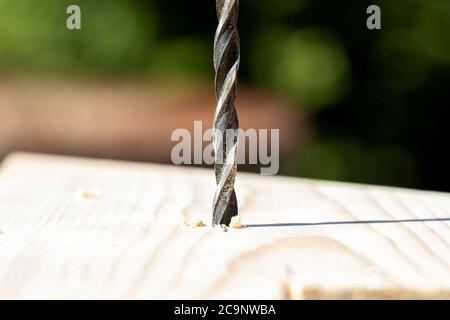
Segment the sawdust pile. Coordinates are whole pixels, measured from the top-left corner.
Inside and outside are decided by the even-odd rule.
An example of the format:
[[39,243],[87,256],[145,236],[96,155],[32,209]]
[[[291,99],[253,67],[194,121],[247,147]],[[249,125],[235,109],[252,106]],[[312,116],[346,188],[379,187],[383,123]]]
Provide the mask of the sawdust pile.
[[240,217],[238,216],[233,216],[232,218],[229,226],[232,228],[236,229],[240,229],[244,227],[243,226],[241,223]]
[[186,219],[186,217],[182,217],[181,221],[181,225],[182,224],[186,226],[195,227],[193,228],[203,227],[207,225],[203,222],[203,220],[197,217],[195,217],[191,219]]

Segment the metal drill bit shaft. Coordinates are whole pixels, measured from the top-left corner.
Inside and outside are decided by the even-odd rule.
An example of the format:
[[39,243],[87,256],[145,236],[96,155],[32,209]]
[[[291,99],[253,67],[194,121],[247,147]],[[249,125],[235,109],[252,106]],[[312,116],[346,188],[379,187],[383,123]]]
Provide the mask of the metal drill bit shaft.
[[217,105],[213,125],[214,133],[213,137],[215,157],[215,173],[217,188],[214,198],[212,225],[224,224],[229,225],[232,217],[238,215],[238,208],[234,185],[237,168],[237,147],[238,139],[237,135],[238,121],[236,110],[234,105],[237,93],[237,76],[240,60],[240,41],[236,24],[238,16],[239,0],[216,0],[216,7],[219,24],[216,32],[214,44],[214,65],[216,74],[215,81]]

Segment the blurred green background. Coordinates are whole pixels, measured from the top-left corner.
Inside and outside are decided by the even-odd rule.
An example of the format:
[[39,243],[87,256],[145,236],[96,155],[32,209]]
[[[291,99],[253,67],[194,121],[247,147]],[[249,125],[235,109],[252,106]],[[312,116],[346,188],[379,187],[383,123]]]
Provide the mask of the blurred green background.
[[[242,50],[240,82],[263,88],[289,99],[309,117],[314,129],[307,143],[282,159],[282,173],[299,176],[450,191],[448,126],[450,102],[450,0],[349,1],[313,0],[241,0],[239,24]],[[212,42],[217,22],[214,1],[144,0],[0,0],[0,69],[2,74],[63,75],[69,77],[84,75],[144,79],[154,76],[175,78],[179,81],[213,83]],[[70,31],[64,28],[67,15],[63,14],[70,3],[80,5],[82,12],[82,31]],[[380,5],[382,15],[382,30],[366,29],[366,8],[371,4]]]

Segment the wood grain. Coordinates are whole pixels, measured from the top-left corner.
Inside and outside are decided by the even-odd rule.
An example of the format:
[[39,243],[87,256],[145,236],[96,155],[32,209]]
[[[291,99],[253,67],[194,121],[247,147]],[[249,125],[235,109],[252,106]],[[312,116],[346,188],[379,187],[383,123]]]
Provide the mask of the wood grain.
[[213,170],[26,154],[15,154],[3,162],[0,180],[0,298],[209,298],[443,298],[450,298],[450,194],[280,177],[266,177],[240,173],[236,185],[242,222],[247,228],[224,231],[207,227],[193,228],[180,223],[182,218],[200,217],[209,223],[212,198],[215,186]]

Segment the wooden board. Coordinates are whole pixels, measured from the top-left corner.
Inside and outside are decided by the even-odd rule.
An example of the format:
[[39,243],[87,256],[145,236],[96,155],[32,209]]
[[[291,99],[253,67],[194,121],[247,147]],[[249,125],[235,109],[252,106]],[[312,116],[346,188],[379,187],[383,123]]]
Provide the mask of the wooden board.
[[241,218],[247,228],[223,230],[208,227],[192,228],[180,222],[182,218],[200,217],[208,223],[215,184],[212,170],[25,154],[15,154],[3,163],[0,178],[0,298],[276,298],[450,298],[450,194],[279,177],[266,177],[240,173],[236,185]]

